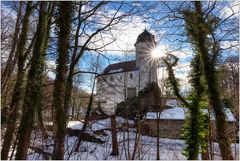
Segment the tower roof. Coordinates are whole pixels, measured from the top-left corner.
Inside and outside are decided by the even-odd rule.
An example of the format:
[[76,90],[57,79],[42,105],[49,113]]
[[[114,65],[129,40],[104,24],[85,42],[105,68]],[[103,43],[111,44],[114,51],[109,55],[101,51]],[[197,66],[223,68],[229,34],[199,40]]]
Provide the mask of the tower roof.
[[154,35],[153,35],[145,29],[141,34],[140,33],[135,44],[137,44],[139,42],[148,42],[146,41],[151,42],[155,42],[155,38]]

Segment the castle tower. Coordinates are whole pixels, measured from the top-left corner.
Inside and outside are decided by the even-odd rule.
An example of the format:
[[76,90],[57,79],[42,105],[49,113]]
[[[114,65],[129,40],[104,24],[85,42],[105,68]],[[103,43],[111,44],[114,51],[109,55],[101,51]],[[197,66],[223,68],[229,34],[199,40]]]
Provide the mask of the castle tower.
[[156,42],[154,36],[145,29],[138,37],[136,43],[134,44],[136,52],[136,65],[139,69],[139,87],[141,91],[147,84],[154,82],[157,82],[157,68],[151,53],[155,49],[156,45]]

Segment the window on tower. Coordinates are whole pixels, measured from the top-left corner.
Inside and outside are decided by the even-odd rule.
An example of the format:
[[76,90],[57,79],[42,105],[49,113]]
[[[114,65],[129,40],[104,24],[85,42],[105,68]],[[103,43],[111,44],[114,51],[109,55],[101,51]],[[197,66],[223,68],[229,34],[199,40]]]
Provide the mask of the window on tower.
[[132,79],[133,78],[133,74],[131,72],[130,74],[130,79]]
[[103,78],[99,77],[98,80],[98,82],[103,82]]
[[113,81],[113,76],[110,76],[110,81]]

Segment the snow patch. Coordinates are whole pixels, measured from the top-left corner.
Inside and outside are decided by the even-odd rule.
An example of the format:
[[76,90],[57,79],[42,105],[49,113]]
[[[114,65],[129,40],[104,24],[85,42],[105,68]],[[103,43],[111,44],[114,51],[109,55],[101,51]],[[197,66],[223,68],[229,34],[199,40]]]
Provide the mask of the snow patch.
[[[177,120],[184,120],[186,116],[186,112],[189,110],[187,108],[179,107],[174,107],[174,108],[163,110],[160,115],[160,119],[164,119]],[[226,117],[227,121],[236,121],[232,113],[229,108],[224,108],[224,110]],[[148,112],[146,115],[146,119],[157,119],[158,117],[157,118],[158,113],[156,112]],[[215,120],[215,117],[213,112],[212,111],[210,118],[211,116],[211,120]],[[208,110],[207,109],[203,109],[202,111],[207,114],[208,112]]]
[[163,119],[185,119],[185,115],[187,111],[187,110],[186,108],[178,107],[173,107],[175,108],[167,109],[161,112],[160,118]]
[[78,129],[82,129],[83,125],[83,122],[77,121],[69,121],[67,125],[67,128],[70,128],[75,130]]
[[[236,121],[236,119],[235,119],[233,114],[232,113],[230,109],[226,108],[223,109],[223,110],[225,114],[227,122],[228,121]],[[214,114],[212,111],[210,116],[211,120],[215,120],[216,119]],[[203,109],[203,113],[207,113],[206,114],[208,113],[208,109]]]
[[[88,129],[90,130],[90,129],[94,131],[96,131],[106,129],[110,129],[111,127],[111,120],[110,118],[106,118],[108,119],[98,120],[93,122],[88,125]],[[83,125],[83,120],[82,122],[78,121],[69,121],[67,127],[67,128],[76,129],[74,130],[78,129],[82,129]],[[122,126],[125,123],[129,123],[127,124],[133,125],[134,123],[134,121],[132,120],[125,120],[124,118],[120,117],[116,117],[116,122],[118,127]]]
[[[174,107],[174,108],[163,110],[160,115],[160,119],[178,119],[182,120],[185,119],[185,114],[187,111],[187,109],[186,108],[178,107]],[[157,119],[158,117],[157,118],[158,113],[156,112],[148,112],[146,116],[146,119]]]
[[233,114],[232,113],[230,109],[226,108],[224,108],[224,111],[226,115],[228,121],[236,121],[236,119],[235,119]]
[[167,106],[175,107],[178,106],[177,101],[178,100],[167,100],[166,103]]

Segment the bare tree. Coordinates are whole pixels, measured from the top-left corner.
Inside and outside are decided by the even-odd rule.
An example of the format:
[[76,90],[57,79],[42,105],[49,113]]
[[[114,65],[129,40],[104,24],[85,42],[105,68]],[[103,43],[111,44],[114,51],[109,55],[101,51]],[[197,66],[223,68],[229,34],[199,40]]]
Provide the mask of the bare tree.
[[44,61],[46,52],[46,47],[48,43],[49,34],[52,15],[54,8],[54,3],[50,2],[41,2],[39,5],[39,16],[37,29],[36,34],[36,41],[34,44],[33,55],[31,59],[31,63],[30,68],[28,74],[26,89],[23,104],[23,112],[18,133],[19,135],[19,139],[17,147],[16,155],[15,159],[27,159],[28,150],[32,131],[35,119],[35,114],[37,110],[41,104],[42,98],[42,86]]
[[56,69],[57,75],[54,84],[53,98],[54,118],[54,144],[53,159],[64,159],[64,144],[66,128],[67,118],[67,110],[64,106],[64,96],[66,84],[67,74],[67,63],[69,46],[69,42],[71,26],[72,6],[72,2],[60,2],[59,5],[59,9],[60,8],[58,20],[57,20],[59,28],[58,39],[58,54],[59,52],[58,59],[57,64],[58,64]]
[[[18,113],[23,96],[24,92],[24,80],[25,72],[24,68],[26,57],[25,53],[24,55],[25,50],[28,28],[29,30],[29,18],[31,15],[33,9],[32,4],[32,2],[28,2],[26,7],[26,11],[23,19],[23,23],[21,33],[19,37],[19,41],[17,47],[16,56],[17,54],[18,63],[17,80],[14,89],[11,103],[10,108],[11,112],[7,123],[7,130],[5,134],[4,139],[3,145],[1,153],[2,153],[1,158],[4,159],[8,159],[8,155],[11,144],[15,130],[16,126],[16,121],[18,117]],[[9,65],[11,64],[9,60]],[[20,26],[15,26],[18,27]]]
[[[15,66],[17,59],[17,54],[15,54],[15,51],[17,44],[19,33],[20,32],[21,20],[20,21],[22,14],[22,2],[19,2],[19,6],[17,14],[16,22],[12,39],[11,49],[10,50],[7,62],[6,63],[5,67],[2,71],[1,84],[1,94],[3,95],[5,93],[5,89]],[[4,35],[1,35],[1,40],[3,41],[7,41],[5,40],[7,39],[2,37]],[[7,32],[9,32],[8,30]]]
[[[112,27],[120,22],[123,18],[128,16],[132,14],[130,10],[129,13],[119,15],[120,10],[122,7],[124,3],[123,2],[119,4],[117,9],[115,10],[113,15],[107,17],[101,14],[101,10],[100,9],[105,6],[106,6],[107,2],[101,2],[97,3],[89,2],[79,2],[78,7],[78,11],[76,21],[77,19],[77,27],[74,39],[74,43],[70,66],[69,72],[67,78],[66,90],[64,104],[65,108],[68,108],[70,99],[71,98],[73,78],[74,76],[74,70],[76,66],[79,62],[84,53],[89,51],[93,51],[97,52],[113,42],[114,42],[114,38],[112,41],[105,44],[102,44],[99,46],[92,45],[97,42],[102,40],[102,38],[99,40],[95,38],[102,33],[100,32],[109,32],[110,28]],[[89,117],[92,104],[93,94],[93,90],[92,93],[90,97],[90,101],[88,106],[86,116],[84,117],[88,118]],[[86,28],[93,22],[94,22],[96,26],[90,34],[84,33],[88,31],[87,30]],[[106,18],[106,23],[99,22],[96,18],[99,16]],[[92,7],[87,11],[83,11],[83,6],[87,6]],[[76,146],[76,150],[78,149],[80,145],[81,140],[80,137]],[[79,37],[81,37],[85,39],[85,41],[83,41],[79,42]],[[86,126],[86,124],[84,124],[83,132],[85,130]]]

